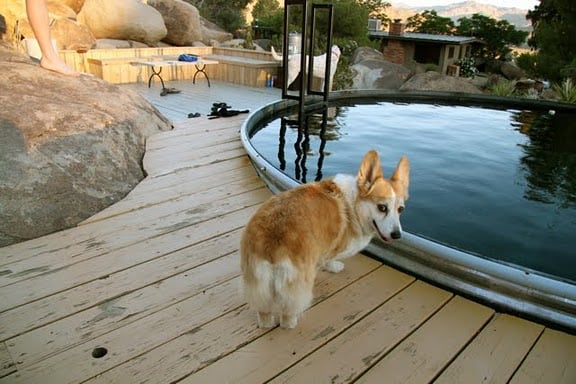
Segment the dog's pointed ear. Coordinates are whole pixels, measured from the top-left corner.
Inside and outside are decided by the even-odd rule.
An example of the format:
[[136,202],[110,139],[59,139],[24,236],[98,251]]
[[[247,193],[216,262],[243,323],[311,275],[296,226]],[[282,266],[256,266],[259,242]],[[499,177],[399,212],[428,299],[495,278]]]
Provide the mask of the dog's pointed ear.
[[374,150],[369,150],[364,157],[360,166],[357,177],[357,184],[360,191],[362,195],[367,195],[370,191],[375,181],[379,178],[383,178],[383,174],[380,159],[378,153]]
[[405,199],[408,199],[409,178],[410,168],[410,164],[408,158],[404,155],[399,161],[395,171],[390,180],[394,184],[400,187],[402,193]]

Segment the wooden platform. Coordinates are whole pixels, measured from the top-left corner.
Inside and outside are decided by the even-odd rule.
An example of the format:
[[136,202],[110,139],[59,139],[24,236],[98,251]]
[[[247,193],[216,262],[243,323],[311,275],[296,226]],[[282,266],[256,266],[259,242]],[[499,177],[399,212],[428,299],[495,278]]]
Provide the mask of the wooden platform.
[[[146,82],[153,72],[151,67],[139,67],[131,64],[135,62],[165,60],[177,60],[178,56],[183,53],[197,55],[205,60],[216,60],[220,64],[207,67],[206,72],[210,79],[224,81],[241,85],[256,87],[265,87],[268,74],[274,76],[279,75],[280,62],[274,59],[270,52],[243,49],[219,47],[190,47],[181,47],[131,48],[115,49],[94,49],[83,52],[79,52],[72,50],[59,51],[60,57],[70,66],[78,71],[90,73],[111,83],[120,84],[139,82]],[[196,71],[194,66],[174,65],[166,69],[161,76],[166,80],[177,81],[190,80],[194,78]]]
[[174,122],[181,122],[186,121],[195,122],[187,117],[190,113],[200,113],[204,118],[209,114],[214,103],[226,103],[236,110],[254,110],[258,108],[281,98],[281,89],[261,87],[257,88],[239,85],[232,85],[228,83],[211,79],[211,87],[208,87],[206,79],[199,77],[194,85],[191,81],[172,81],[166,82],[166,87],[175,88],[181,91],[180,93],[161,96],[161,85],[156,79],[150,88],[144,83],[125,84],[120,86],[136,91],[152,102],[161,113]]
[[[197,85],[182,84],[183,94],[160,97],[150,93],[153,102],[174,114],[176,129],[150,137],[144,162],[149,176],[123,200],[72,229],[0,249],[0,383],[346,383],[576,383],[576,337],[496,311],[433,286],[360,255],[347,260],[345,270],[338,274],[320,273],[316,288],[316,299],[295,330],[259,330],[254,314],[247,308],[239,290],[238,242],[243,227],[256,208],[271,195],[256,175],[237,137],[244,116],[209,120],[204,116],[192,119],[179,119],[183,113],[220,100],[241,108],[249,101],[253,109],[277,96],[272,92],[217,84],[210,88],[210,99]],[[231,101],[228,97],[242,93],[244,98]]]

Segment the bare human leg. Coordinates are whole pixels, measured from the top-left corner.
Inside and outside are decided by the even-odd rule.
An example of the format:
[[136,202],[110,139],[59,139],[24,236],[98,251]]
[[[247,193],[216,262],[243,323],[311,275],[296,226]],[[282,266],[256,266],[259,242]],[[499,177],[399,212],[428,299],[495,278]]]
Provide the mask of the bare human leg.
[[61,59],[60,59],[51,42],[49,27],[49,18],[46,0],[26,0],[26,8],[29,21],[34,33],[42,54],[40,66],[45,69],[68,76],[76,77],[81,74],[70,67]]

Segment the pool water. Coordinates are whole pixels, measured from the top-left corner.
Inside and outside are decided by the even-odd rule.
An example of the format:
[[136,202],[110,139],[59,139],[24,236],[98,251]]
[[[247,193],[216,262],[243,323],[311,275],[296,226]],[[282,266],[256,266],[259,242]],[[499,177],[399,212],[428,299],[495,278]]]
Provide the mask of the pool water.
[[576,114],[568,112],[487,109],[483,107],[381,102],[369,104],[344,105],[328,109],[328,119],[310,113],[302,127],[286,118],[279,118],[269,122],[251,137],[251,143],[262,156],[289,176],[302,182],[317,180],[341,172],[355,174],[365,152],[372,148],[379,151],[385,175],[390,177],[400,156],[407,155],[411,163],[410,198],[401,220],[406,231],[473,254],[576,282]]

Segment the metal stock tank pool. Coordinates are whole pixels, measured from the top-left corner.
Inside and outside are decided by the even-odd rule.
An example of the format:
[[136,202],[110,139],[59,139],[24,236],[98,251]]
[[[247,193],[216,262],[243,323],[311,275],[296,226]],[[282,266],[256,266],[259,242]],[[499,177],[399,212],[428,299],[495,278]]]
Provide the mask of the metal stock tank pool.
[[426,280],[507,311],[574,331],[576,327],[576,157],[576,106],[539,100],[445,93],[400,93],[381,91],[343,91],[332,93],[327,106],[318,99],[307,100],[304,115],[299,118],[297,102],[288,99],[275,102],[251,113],[241,129],[242,142],[258,173],[274,193],[291,188],[300,183],[317,180],[339,173],[356,173],[363,154],[369,149],[379,150],[385,175],[392,171],[401,155],[407,155],[411,162],[410,199],[402,219],[404,237],[389,245],[375,239],[365,251],[372,256]]

